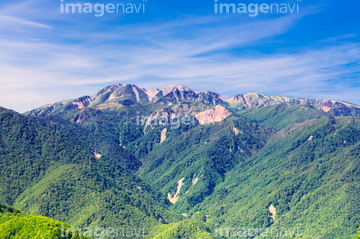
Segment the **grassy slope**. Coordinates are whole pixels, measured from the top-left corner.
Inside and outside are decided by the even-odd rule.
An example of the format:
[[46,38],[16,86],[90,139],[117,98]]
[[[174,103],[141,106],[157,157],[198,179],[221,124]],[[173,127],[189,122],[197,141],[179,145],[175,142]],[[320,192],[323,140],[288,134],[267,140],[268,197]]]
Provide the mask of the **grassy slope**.
[[11,207],[4,204],[0,204],[0,239],[10,238],[17,239],[51,239],[60,238],[65,239],[69,238],[80,239],[86,239],[87,237],[78,236],[70,234],[66,235],[61,232],[65,232],[66,228],[70,228],[70,226],[66,224],[53,219],[47,217],[30,215],[26,215],[15,209]]
[[302,104],[289,107],[283,104],[276,105],[262,108],[254,109],[248,109],[238,113],[244,118],[248,121],[255,122],[263,126],[277,130],[280,130],[295,123],[299,123],[304,122],[311,119],[318,119],[323,116],[327,115],[326,113],[313,108],[307,104]]

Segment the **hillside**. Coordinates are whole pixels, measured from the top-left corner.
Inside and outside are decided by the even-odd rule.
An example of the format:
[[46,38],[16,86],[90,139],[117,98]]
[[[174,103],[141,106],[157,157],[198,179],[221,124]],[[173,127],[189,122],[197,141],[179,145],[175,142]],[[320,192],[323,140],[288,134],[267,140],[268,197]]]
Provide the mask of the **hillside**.
[[85,237],[81,235],[76,235],[70,231],[70,226],[66,224],[53,219],[41,216],[36,216],[28,215],[24,214],[10,206],[4,204],[0,204],[0,238],[3,239],[7,238],[20,239],[40,239],[59,238],[66,239],[70,238],[79,239],[90,239],[89,237]]
[[[77,135],[77,131],[73,130],[66,135],[62,134],[63,128],[57,126],[57,122],[48,121],[46,123],[25,117],[17,113],[1,108],[0,113],[0,121],[1,149],[0,160],[2,167],[0,174],[1,181],[0,188],[0,201],[17,207],[29,214],[38,214],[54,218],[68,223],[76,227],[122,227],[131,225],[139,227],[157,224],[160,219],[164,221],[171,221],[172,215],[166,208],[166,204],[161,202],[157,193],[153,192],[143,181],[131,173],[132,165],[126,165],[127,160],[119,160],[119,158],[111,158],[111,150],[100,152],[104,155],[96,154],[84,141],[79,140],[83,137],[92,137],[91,133],[84,136]],[[127,157],[127,152],[121,157]],[[87,133],[83,129],[80,133]]]
[[[7,173],[0,176],[5,180],[3,201],[16,206],[27,213],[50,216],[73,225],[91,226],[132,225],[148,225],[149,238],[205,238],[231,236],[242,228],[246,228],[249,238],[265,238],[268,234],[281,228],[281,232],[302,238],[354,238],[360,222],[359,189],[360,137],[359,106],[350,103],[325,100],[305,99],[249,93],[227,98],[213,92],[197,91],[178,85],[172,85],[163,89],[146,89],[133,85],[116,84],[104,88],[94,95],[59,102],[27,112],[24,116],[4,110],[2,115],[3,161]],[[15,180],[15,184],[6,184],[7,180]]]
[[257,155],[238,165],[227,173],[224,181],[215,188],[214,193],[193,209],[192,213],[200,218],[207,215],[207,222],[216,225],[221,225],[225,228],[238,228],[239,226],[247,228],[273,229],[286,228],[290,231],[296,231],[297,235],[302,238],[352,238],[360,221],[360,209],[358,204],[360,192],[360,188],[357,183],[360,173],[360,121],[347,117],[339,118],[324,117],[291,125],[276,133],[264,148]]

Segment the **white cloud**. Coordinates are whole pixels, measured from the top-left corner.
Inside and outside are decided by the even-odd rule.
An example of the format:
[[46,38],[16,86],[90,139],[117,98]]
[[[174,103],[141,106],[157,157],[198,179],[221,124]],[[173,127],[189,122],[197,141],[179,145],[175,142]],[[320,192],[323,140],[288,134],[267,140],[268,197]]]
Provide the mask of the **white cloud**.
[[[39,25],[34,21],[23,21],[16,17],[7,20],[23,25],[25,33],[14,30],[10,34],[0,31],[6,37],[0,38],[0,69],[0,105],[23,112],[47,103],[94,93],[102,87],[115,82],[134,83],[147,88],[160,88],[170,84],[182,84],[194,89],[210,90],[230,96],[251,91],[262,93],[314,98],[318,97],[343,100],[348,99],[358,103],[357,98],[352,95],[355,91],[345,84],[335,84],[329,80],[340,79],[360,69],[345,67],[350,63],[360,61],[359,44],[344,43],[340,46],[331,46],[321,49],[304,48],[296,53],[279,53],[267,55],[256,52],[255,56],[233,54],[231,49],[247,46],[255,46],[265,40],[285,33],[292,28],[303,15],[290,15],[290,16],[263,21],[239,22],[211,17],[190,17],[162,24],[158,22],[118,26],[105,30],[75,32],[81,25],[63,30],[59,25]],[[25,34],[31,29],[31,34]]]

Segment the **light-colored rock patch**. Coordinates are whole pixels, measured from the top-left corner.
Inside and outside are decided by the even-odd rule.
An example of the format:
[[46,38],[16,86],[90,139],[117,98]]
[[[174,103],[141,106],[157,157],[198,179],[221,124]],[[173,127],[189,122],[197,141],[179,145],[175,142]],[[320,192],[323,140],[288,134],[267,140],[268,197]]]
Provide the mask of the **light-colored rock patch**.
[[103,156],[102,155],[98,153],[94,152],[93,151],[94,156],[99,159]]
[[272,214],[270,216],[274,221],[275,223],[276,209],[272,204],[271,204],[268,209],[270,214]]
[[177,189],[173,197],[172,198],[171,193],[168,193],[167,197],[169,201],[173,204],[174,204],[178,201],[180,192],[182,187],[184,184],[183,182],[185,178],[184,177],[182,178],[180,180],[179,179],[177,183],[178,183]]
[[217,122],[221,122],[222,121],[232,113],[229,110],[223,106],[219,105],[216,105],[216,106],[210,109],[199,113],[195,115],[195,118],[199,121],[201,125],[206,124]]
[[134,85],[132,85],[132,89],[136,97],[137,102],[140,102],[140,95],[137,89]]
[[167,128],[164,128],[161,132],[160,139],[160,143],[162,143],[166,140],[167,134]]
[[324,112],[329,112],[332,108],[327,106],[323,106],[322,109]]
[[157,89],[144,89],[146,94],[147,94],[149,101],[152,101],[155,97],[156,99],[156,96],[159,92],[161,90]]
[[90,97],[85,97],[87,98],[80,99],[82,100],[78,99],[72,102],[74,106],[75,105],[76,105],[78,109],[82,109],[86,108],[86,107],[90,102],[91,104],[91,100]]
[[238,145],[238,149],[241,153],[245,153],[244,152]]
[[72,103],[78,107],[78,109],[84,109],[85,107],[83,103],[81,102],[74,102]]
[[192,186],[193,186],[199,181],[199,177],[195,177],[192,181]]
[[241,134],[244,132],[242,131],[241,131],[235,127],[231,127],[232,132],[236,135]]
[[177,89],[180,91],[189,91],[190,89],[186,87],[179,85],[169,85],[169,86],[164,88],[161,90],[164,96]]

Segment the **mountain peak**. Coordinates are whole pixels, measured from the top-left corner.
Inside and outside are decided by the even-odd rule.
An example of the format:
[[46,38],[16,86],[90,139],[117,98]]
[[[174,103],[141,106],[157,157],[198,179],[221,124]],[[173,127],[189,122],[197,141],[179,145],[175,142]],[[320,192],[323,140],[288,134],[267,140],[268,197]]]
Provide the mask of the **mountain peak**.
[[190,89],[184,86],[180,85],[173,84],[171,85],[170,85],[166,87],[161,90],[163,93],[163,95],[165,95],[171,92],[175,89],[179,90],[180,91],[190,91]]
[[239,94],[233,97],[229,98],[224,97],[215,92],[203,91],[196,91],[181,85],[173,84],[161,89],[150,89],[140,88],[133,84],[122,84],[118,83],[106,87],[101,90],[94,96],[86,96],[76,99],[58,102],[54,104],[41,107],[28,113],[29,115],[50,114],[53,112],[60,112],[63,110],[81,110],[89,107],[107,109],[115,109],[122,106],[120,101],[129,100],[134,103],[145,104],[151,103],[152,104],[162,103],[169,104],[199,102],[210,107],[217,105],[229,106],[234,109],[240,110],[249,109],[253,109],[275,105],[282,104],[290,106],[301,104],[308,104],[312,107],[336,116],[352,116],[360,118],[360,106],[344,102],[298,98],[282,96],[270,96],[252,92],[244,94]]

